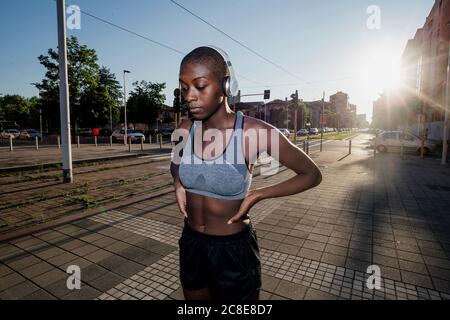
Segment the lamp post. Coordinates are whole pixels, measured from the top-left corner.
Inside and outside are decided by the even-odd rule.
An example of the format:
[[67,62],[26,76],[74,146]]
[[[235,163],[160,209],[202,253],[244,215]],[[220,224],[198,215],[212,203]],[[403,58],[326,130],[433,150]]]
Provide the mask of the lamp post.
[[[447,161],[448,147],[449,123],[449,114],[450,92],[450,39],[448,42],[449,47],[448,52],[447,70],[446,87],[445,101],[444,105],[445,109],[445,114],[443,130],[443,148],[442,155],[441,164],[446,164]],[[450,23],[447,23],[446,27],[450,29]]]
[[126,79],[125,77],[126,73],[131,73],[131,72],[127,70],[123,70],[124,89],[124,143],[126,146],[127,142],[127,116],[126,99]]
[[57,0],[57,14],[58,36],[59,71],[59,91],[60,113],[60,118],[63,153],[63,183],[73,183],[72,161],[70,122],[69,90],[68,77],[67,52],[66,29],[65,0]]

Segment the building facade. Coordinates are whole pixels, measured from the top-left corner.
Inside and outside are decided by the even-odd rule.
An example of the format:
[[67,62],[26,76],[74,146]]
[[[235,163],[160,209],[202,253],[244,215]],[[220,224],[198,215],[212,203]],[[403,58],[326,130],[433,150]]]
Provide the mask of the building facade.
[[443,121],[445,112],[445,94],[447,82],[447,67],[449,63],[450,23],[450,0],[436,0],[423,26],[417,30],[413,38],[407,41],[401,60],[402,86],[396,91],[385,92],[373,105],[374,125],[378,124],[381,129],[383,126],[395,129],[401,127],[409,127],[416,124],[420,121],[426,123]]

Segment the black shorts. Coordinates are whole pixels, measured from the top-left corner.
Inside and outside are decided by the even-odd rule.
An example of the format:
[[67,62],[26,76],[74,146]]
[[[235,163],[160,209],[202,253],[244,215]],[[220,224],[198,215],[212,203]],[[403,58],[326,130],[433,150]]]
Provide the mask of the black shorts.
[[253,300],[256,291],[261,288],[261,269],[260,256],[256,232],[251,223],[243,230],[236,234],[220,236],[206,234],[192,229],[185,220],[185,225],[179,242],[180,252],[180,280],[184,289],[189,290],[209,288],[214,300]]

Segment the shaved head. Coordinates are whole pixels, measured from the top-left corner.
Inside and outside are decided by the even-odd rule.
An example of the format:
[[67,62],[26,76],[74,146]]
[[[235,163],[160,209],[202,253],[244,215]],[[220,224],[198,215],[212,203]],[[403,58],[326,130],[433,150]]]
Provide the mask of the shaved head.
[[212,73],[219,81],[225,77],[229,75],[228,69],[225,61],[221,54],[214,49],[209,47],[198,47],[185,56],[181,62],[180,69],[186,64],[189,63],[207,65],[210,69]]

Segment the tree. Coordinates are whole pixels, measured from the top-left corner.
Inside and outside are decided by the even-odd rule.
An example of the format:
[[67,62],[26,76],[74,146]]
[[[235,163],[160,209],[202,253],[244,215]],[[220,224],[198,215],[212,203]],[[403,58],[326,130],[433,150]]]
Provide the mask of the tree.
[[111,109],[112,117],[112,122],[117,123],[120,118],[120,107],[122,104],[123,95],[121,86],[117,80],[115,74],[111,73],[109,69],[103,66],[99,69],[100,83],[105,87],[106,87],[109,94],[113,101],[113,105]]
[[34,126],[36,124],[36,120],[39,114],[39,109],[40,103],[39,99],[35,97],[29,98],[30,99],[17,95],[6,95],[0,98],[0,119],[17,122],[21,128]]
[[[97,62],[98,58],[95,49],[90,49],[85,45],[81,45],[76,37],[72,36],[67,41],[68,75],[70,112],[71,120],[74,124],[76,130],[79,126],[90,125],[100,126],[109,123],[109,114],[111,108],[116,119],[118,118],[120,93],[120,86],[114,75],[105,67],[100,67]],[[59,128],[59,69],[58,60],[59,56],[57,51],[50,48],[47,56],[41,55],[38,58],[39,62],[47,69],[44,79],[39,83],[33,83],[39,91],[42,102],[44,118],[49,121],[52,128]],[[96,94],[100,94],[97,98]]]
[[127,115],[129,123],[147,123],[149,128],[150,128],[152,124],[156,122],[165,100],[165,95],[161,93],[167,85],[164,83],[155,83],[144,81],[137,81],[132,84],[134,87],[133,91],[130,93],[130,97],[127,102]]
[[305,121],[308,117],[309,119],[309,107],[308,109],[306,105],[302,100],[300,101],[299,102],[299,107],[298,111],[300,115],[301,120],[301,128],[305,128],[306,121]]

